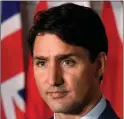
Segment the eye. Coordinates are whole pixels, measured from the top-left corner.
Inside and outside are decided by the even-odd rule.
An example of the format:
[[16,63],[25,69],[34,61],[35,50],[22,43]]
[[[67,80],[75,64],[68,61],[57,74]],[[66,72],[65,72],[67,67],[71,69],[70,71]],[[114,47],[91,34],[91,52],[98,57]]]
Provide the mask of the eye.
[[63,65],[70,66],[74,66],[75,62],[75,61],[71,59],[67,59],[63,61]]
[[46,63],[45,61],[37,61],[36,60],[35,65],[39,67],[43,67],[47,64]]

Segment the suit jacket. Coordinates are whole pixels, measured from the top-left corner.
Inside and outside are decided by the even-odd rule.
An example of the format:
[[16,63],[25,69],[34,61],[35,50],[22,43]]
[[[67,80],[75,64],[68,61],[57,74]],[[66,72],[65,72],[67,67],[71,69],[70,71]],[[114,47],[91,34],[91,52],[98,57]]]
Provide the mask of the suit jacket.
[[[120,119],[116,114],[114,110],[112,108],[109,102],[109,101],[106,100],[107,104],[106,108],[104,110],[101,115],[100,115],[98,119]],[[49,118],[52,119],[54,119],[54,117]]]

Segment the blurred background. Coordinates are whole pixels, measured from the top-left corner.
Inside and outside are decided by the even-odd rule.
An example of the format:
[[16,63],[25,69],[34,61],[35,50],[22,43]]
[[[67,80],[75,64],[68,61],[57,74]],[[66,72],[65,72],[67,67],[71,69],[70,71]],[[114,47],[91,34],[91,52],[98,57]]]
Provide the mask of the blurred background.
[[[28,49],[27,41],[28,35],[29,30],[33,24],[33,18],[36,13],[40,10],[48,9],[48,8],[59,5],[66,2],[72,2],[68,0],[61,0],[61,2],[55,0],[53,1],[49,1],[39,1],[38,2],[34,1],[5,1],[0,2],[1,15],[0,20],[1,18],[1,95],[0,99],[1,103],[1,118],[4,119],[46,119],[52,116],[53,113],[48,107],[45,103],[40,97],[35,84],[32,69],[32,61],[30,53]],[[85,6],[90,7],[96,11],[99,15],[104,24],[106,31],[108,39],[109,45],[109,51],[108,56],[107,67],[105,71],[104,79],[101,86],[101,89],[105,97],[109,100],[112,105],[118,116],[122,118],[122,85],[123,87],[122,80],[122,60],[123,32],[123,9],[124,5],[122,1],[111,2],[109,1],[85,1],[87,2],[82,1],[78,2],[73,0],[73,4],[74,3]]]

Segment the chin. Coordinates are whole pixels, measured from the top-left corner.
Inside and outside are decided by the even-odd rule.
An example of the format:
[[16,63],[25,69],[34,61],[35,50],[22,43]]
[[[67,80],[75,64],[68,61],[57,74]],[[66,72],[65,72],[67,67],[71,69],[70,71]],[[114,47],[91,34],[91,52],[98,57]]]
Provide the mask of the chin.
[[53,112],[60,113],[62,113],[65,109],[66,111],[65,107],[61,106],[53,105],[55,106],[49,106]]
[[55,105],[53,106],[49,106],[53,112],[58,113],[69,113],[67,114],[71,113],[70,114],[72,113],[72,108],[71,110],[72,107],[70,105],[70,107],[67,105],[63,106],[65,105],[59,106]]
[[69,109],[69,105],[65,104],[59,104],[55,103],[57,104],[52,105],[54,104],[50,105],[48,105],[53,112],[58,113],[67,113],[68,112],[70,108]]
[[59,113],[67,113],[65,112],[67,111],[62,108],[57,108],[55,109],[55,108],[50,110],[54,111],[52,112]]
[[57,104],[57,103],[53,105],[52,103],[51,107],[49,104],[49,106],[53,112],[58,113],[62,113],[73,114],[71,115],[76,114],[80,114],[81,113],[84,106],[83,103],[77,102],[69,104],[66,103],[62,104]]

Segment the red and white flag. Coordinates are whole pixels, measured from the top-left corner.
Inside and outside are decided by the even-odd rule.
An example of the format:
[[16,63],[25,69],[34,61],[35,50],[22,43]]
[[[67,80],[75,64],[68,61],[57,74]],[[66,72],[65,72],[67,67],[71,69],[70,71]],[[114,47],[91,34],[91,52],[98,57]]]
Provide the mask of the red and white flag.
[[24,67],[23,56],[22,37],[22,31],[20,13],[20,2],[15,1],[11,2],[7,1],[3,1],[1,2],[2,6],[1,25],[1,57],[2,55],[1,62],[1,69],[2,67],[1,73],[2,71],[1,78],[1,107],[2,105],[1,112],[1,118],[4,119],[23,119],[24,117],[25,106],[24,97]]
[[102,19],[104,23],[107,34],[109,45],[108,60],[107,64],[107,68],[105,72],[102,88],[104,95],[108,98],[117,114],[122,118],[122,88],[123,84],[122,79],[122,67],[123,63],[122,59],[123,41],[123,7],[124,7],[122,2],[117,1],[115,2],[107,2],[107,1],[103,3],[102,14]]

